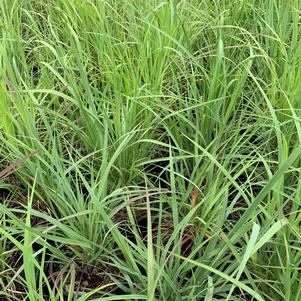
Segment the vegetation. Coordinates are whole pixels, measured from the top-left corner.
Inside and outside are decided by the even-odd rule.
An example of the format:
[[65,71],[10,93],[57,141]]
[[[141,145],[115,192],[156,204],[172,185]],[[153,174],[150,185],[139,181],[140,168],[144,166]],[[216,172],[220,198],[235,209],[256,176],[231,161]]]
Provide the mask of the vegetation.
[[57,0],[0,0],[0,289],[0,300],[56,301],[87,300],[232,300],[301,300],[301,207],[301,17],[301,0]]

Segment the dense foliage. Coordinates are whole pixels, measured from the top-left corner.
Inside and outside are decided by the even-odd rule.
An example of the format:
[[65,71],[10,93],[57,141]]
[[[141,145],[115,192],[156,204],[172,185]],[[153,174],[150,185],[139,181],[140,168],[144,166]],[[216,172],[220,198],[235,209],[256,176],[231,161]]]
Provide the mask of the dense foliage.
[[0,300],[56,301],[67,300],[203,300],[277,300],[301,301],[301,230],[300,226],[301,176],[301,0],[76,0],[0,0]]

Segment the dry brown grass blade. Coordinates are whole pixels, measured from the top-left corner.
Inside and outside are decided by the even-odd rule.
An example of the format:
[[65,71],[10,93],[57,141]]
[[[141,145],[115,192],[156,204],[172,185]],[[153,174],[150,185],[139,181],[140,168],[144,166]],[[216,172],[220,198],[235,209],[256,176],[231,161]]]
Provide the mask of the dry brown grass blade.
[[195,186],[194,185],[193,193],[192,202],[192,206],[195,207],[197,203],[198,193],[197,187]]
[[37,151],[35,151],[21,158],[16,160],[16,161],[9,165],[4,169],[1,171],[0,172],[0,179],[4,178],[4,177],[9,175],[17,166],[23,163],[23,162],[31,157],[37,153]]

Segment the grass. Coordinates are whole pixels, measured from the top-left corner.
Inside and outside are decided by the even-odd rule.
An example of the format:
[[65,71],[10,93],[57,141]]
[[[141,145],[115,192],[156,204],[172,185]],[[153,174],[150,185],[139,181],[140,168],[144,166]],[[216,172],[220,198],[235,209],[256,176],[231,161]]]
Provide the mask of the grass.
[[23,0],[1,1],[0,6],[0,300],[56,301],[115,300],[232,300],[301,300],[300,264],[301,132],[301,46],[301,0],[240,0],[228,1],[200,0],[163,1],[155,0],[55,0],[51,1]]

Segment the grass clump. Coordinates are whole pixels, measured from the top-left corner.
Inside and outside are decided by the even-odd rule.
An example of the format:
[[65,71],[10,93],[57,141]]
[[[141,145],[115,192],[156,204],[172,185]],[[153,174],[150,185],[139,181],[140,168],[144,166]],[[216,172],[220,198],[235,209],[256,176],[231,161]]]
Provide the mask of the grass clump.
[[300,0],[203,1],[63,0],[46,1],[0,1],[0,300],[56,301],[61,300],[234,300],[301,300],[300,263],[301,131],[300,123],[301,71],[301,53]]

